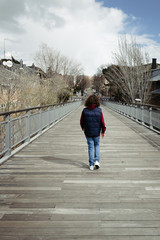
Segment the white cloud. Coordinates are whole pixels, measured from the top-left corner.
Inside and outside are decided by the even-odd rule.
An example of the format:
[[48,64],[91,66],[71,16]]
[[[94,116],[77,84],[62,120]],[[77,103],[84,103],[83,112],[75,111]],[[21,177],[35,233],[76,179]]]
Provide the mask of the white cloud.
[[[21,0],[16,0],[17,4],[13,12],[8,13],[7,14],[9,17],[5,20],[0,17],[0,21],[4,24],[5,28],[0,25],[1,39],[9,38],[15,41],[13,42],[6,41],[6,52],[13,54],[15,58],[19,59],[23,58],[28,63],[32,64],[34,53],[42,42],[58,50],[63,54],[81,63],[85,74],[94,74],[99,66],[102,64],[110,63],[112,60],[112,52],[114,52],[117,46],[117,40],[119,34],[126,31],[125,29],[127,20],[130,22],[136,19],[128,16],[119,9],[105,7],[94,0],[45,0],[25,0],[21,4],[19,9],[18,3],[22,2]],[[5,3],[5,10],[12,1],[6,0],[0,2],[0,8],[3,12],[1,2]],[[151,39],[147,36],[143,36],[142,39],[147,44]],[[10,26],[14,26],[14,33],[10,29],[6,27],[10,20]],[[1,41],[1,50],[3,47],[3,41]],[[18,23],[16,30],[15,23]],[[152,44],[154,49],[155,42]]]
[[144,46],[145,51],[149,54],[150,58],[150,62],[152,58],[157,58],[157,61],[160,61],[160,43],[155,41],[156,40],[154,40],[152,35],[144,35],[138,36],[137,34],[136,39],[137,43],[142,44],[140,45]]

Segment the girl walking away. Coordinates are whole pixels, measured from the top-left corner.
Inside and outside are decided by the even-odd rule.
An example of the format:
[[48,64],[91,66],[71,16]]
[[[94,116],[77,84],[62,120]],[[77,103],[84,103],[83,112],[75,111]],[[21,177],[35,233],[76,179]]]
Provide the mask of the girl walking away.
[[103,114],[101,108],[99,108],[100,104],[99,98],[95,95],[90,95],[86,100],[84,105],[87,107],[83,109],[81,116],[80,123],[81,127],[85,134],[87,141],[88,146],[89,164],[89,169],[91,170],[98,169],[99,169],[100,165],[100,143],[99,145],[100,139],[100,133],[103,139],[106,129]]

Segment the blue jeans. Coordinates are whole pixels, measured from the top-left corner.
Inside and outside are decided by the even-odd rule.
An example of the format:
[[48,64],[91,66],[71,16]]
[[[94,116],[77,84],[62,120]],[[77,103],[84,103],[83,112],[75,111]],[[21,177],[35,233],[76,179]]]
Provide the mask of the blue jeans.
[[97,137],[86,137],[88,146],[89,163],[90,166],[94,166],[94,162],[97,161],[99,162],[100,160],[100,147],[99,142],[100,138],[99,136]]

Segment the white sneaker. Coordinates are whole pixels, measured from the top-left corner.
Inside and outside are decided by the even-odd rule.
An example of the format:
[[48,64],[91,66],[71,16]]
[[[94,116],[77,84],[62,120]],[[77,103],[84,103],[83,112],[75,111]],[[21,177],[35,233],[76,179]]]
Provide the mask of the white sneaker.
[[94,166],[89,166],[90,171],[91,170],[94,170]]
[[100,165],[98,161],[96,161],[95,164],[95,168],[98,169],[100,168]]

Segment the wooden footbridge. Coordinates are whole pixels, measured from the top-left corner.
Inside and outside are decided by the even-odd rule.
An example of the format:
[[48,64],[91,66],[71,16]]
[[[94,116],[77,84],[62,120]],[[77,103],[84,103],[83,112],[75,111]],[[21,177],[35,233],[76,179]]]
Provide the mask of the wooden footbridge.
[[160,240],[160,136],[156,133],[137,123],[111,110],[106,107],[102,107],[107,129],[105,138],[101,140],[101,168],[98,170],[90,171],[88,167],[88,156],[86,140],[80,127],[79,120],[83,107],[81,106],[61,121],[13,156],[0,166],[0,240],[71,240],[75,239],[82,240]]

